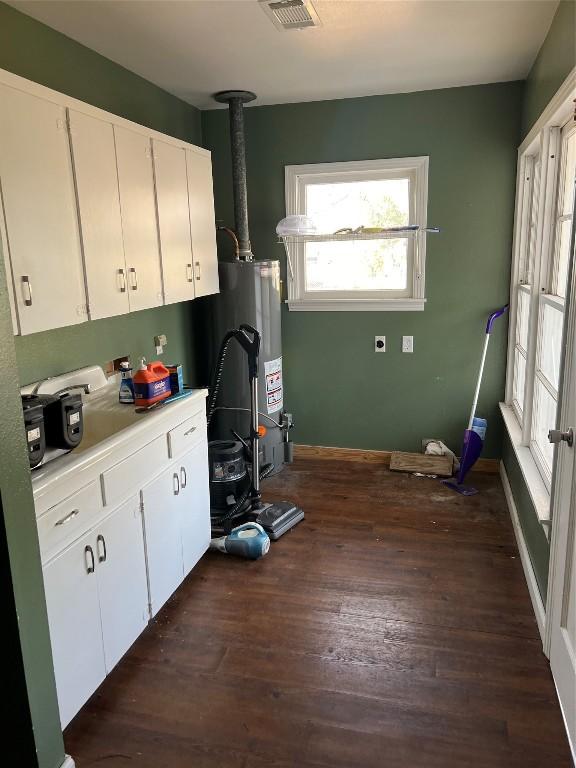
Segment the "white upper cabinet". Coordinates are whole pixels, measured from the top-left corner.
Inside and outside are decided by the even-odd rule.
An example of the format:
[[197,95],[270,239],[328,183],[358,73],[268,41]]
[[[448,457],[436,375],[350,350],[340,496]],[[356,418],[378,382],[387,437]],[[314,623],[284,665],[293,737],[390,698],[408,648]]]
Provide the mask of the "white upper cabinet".
[[155,201],[151,141],[150,137],[115,124],[114,129],[116,149],[124,247],[130,307],[131,311],[146,309],[163,304],[162,283]]
[[5,217],[6,233],[14,283],[14,295],[20,331],[24,334],[80,323],[87,319],[80,241],[65,107],[10,87],[0,85],[0,178]]
[[210,155],[187,149],[186,156],[188,179],[189,207],[193,257],[195,292],[196,297],[217,293],[219,289],[218,267],[216,245],[216,236],[211,159]]
[[192,249],[191,243],[186,160],[186,152],[183,148],[154,140],[153,147],[161,257],[164,291],[164,299],[166,304],[193,299],[195,297]]
[[92,320],[127,313],[129,309],[126,269],[124,253],[114,134],[111,123],[70,109],[69,122],[75,174],[87,289],[89,315]]

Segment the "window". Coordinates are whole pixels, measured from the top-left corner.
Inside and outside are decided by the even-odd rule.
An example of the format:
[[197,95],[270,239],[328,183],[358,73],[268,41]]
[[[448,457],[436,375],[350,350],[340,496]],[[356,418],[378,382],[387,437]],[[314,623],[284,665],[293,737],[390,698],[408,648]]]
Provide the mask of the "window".
[[287,241],[289,294],[288,304],[291,310],[420,310],[424,308],[425,231],[405,232],[384,236],[369,232],[334,235],[339,229],[354,230],[359,228],[426,227],[428,157],[294,166],[286,166],[286,195],[287,215],[304,214],[314,221],[318,234],[311,239],[297,238]]
[[522,430],[522,445],[527,447],[546,488],[550,492],[553,467],[553,451],[548,439],[548,431],[555,427],[559,393],[559,383],[563,344],[563,329],[570,256],[570,242],[574,203],[574,187],[576,175],[576,125],[572,115],[567,119],[563,108],[564,118],[547,124],[519,157],[519,179],[516,212],[515,254],[512,291],[513,308],[508,369],[507,399]]

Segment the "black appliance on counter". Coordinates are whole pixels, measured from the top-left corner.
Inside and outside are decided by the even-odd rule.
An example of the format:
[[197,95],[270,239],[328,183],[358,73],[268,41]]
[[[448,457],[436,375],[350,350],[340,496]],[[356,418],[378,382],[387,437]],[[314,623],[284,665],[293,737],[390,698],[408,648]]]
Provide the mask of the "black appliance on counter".
[[83,436],[83,404],[81,394],[64,389],[53,394],[42,395],[32,394],[22,396],[22,403],[26,428],[30,466],[34,468],[42,461],[47,447],[65,450],[71,450],[79,445]]
[[38,395],[22,395],[22,403],[28,452],[29,463],[31,468],[38,466],[44,457],[46,446],[44,419],[44,407]]

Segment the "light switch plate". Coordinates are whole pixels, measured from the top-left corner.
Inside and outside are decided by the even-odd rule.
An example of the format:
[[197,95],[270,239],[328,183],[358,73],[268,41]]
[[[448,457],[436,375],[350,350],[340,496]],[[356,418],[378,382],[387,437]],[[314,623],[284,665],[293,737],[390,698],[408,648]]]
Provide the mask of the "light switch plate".
[[402,353],[413,353],[413,336],[402,336]]

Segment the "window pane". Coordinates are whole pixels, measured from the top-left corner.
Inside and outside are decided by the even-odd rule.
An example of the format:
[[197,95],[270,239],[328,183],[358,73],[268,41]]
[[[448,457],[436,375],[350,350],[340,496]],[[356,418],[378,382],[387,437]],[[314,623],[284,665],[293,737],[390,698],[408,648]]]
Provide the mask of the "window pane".
[[553,447],[548,440],[548,432],[555,427],[556,413],[556,401],[541,382],[537,376],[535,380],[534,405],[532,424],[532,439],[538,447],[550,475],[552,470],[553,454]]
[[528,328],[529,322],[530,300],[529,292],[519,287],[518,294],[518,300],[516,334],[516,343],[526,350],[528,346]]
[[522,353],[516,348],[514,352],[514,366],[513,389],[513,398],[517,406],[522,414],[523,410],[526,372],[526,360]]
[[395,290],[403,290],[407,288],[408,280],[408,240],[404,238],[387,240],[375,240],[347,242],[329,242],[305,243],[305,277],[306,291]]
[[306,214],[312,217],[320,233],[332,233],[339,229],[347,227],[356,228],[360,226],[373,227],[387,227],[408,225],[410,212],[410,182],[408,178],[402,179],[391,179],[306,185]]
[[560,222],[560,233],[558,247],[558,263],[555,290],[555,294],[562,297],[566,297],[567,280],[569,261],[570,239],[571,233],[572,219],[570,218]]
[[576,172],[576,131],[571,133],[563,147],[565,154],[565,162],[564,185],[562,196],[563,202],[561,214],[568,215],[572,213],[574,200],[574,179]]
[[557,308],[545,303],[541,309],[541,336],[539,354],[538,367],[557,391],[559,386],[559,376],[562,345],[563,317],[563,312]]

